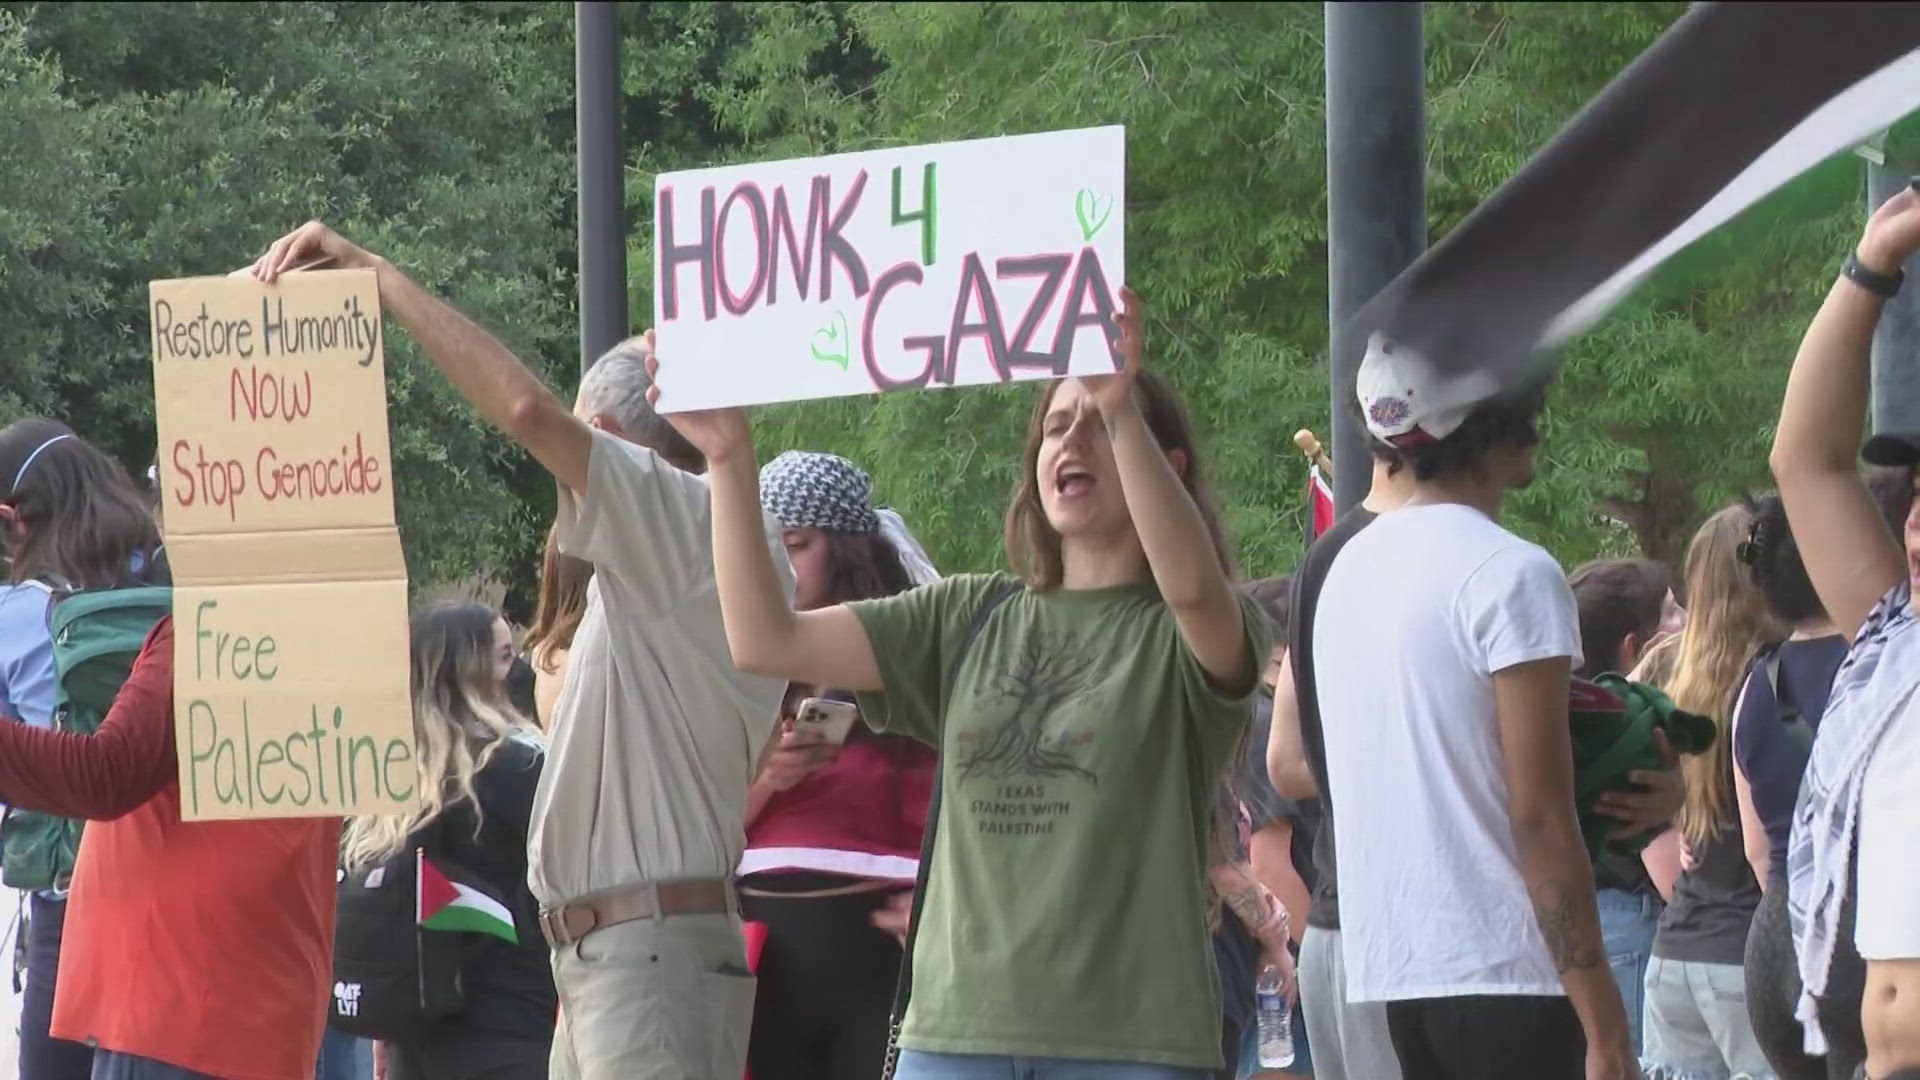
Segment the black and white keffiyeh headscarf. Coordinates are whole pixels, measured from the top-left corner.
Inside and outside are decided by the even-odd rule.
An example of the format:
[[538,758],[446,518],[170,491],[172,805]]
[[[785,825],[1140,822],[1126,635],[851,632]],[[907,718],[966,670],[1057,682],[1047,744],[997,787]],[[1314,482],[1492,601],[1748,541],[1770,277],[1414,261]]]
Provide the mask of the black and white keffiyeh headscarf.
[[824,453],[787,451],[768,463],[760,472],[760,498],[763,509],[789,528],[811,527],[860,534],[876,533],[880,522],[872,504],[872,480],[866,472],[844,458]]
[[768,463],[760,472],[760,496],[763,509],[789,528],[811,527],[858,534],[879,534],[895,548],[914,583],[927,584],[940,576],[923,547],[914,539],[897,511],[872,506],[872,478],[855,464],[835,455],[815,452],[787,451]]
[[1803,986],[1795,1013],[1803,1026],[1805,1050],[1814,1055],[1829,1049],[1818,1020],[1819,999],[1826,991],[1837,942],[1849,930],[1841,925],[1840,911],[1850,890],[1867,769],[1887,731],[1909,718],[1920,693],[1920,622],[1911,607],[1909,585],[1903,581],[1882,598],[1857,632],[1852,649],[1835,676],[1797,797],[1788,847],[1789,913]]

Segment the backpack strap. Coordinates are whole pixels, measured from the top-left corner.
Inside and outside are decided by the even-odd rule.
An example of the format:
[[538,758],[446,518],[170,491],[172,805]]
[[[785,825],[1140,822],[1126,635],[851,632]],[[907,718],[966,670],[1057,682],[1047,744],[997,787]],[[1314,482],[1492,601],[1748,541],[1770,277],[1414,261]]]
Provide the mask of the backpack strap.
[[1781,692],[1780,671],[1784,646],[1773,647],[1764,660],[1762,669],[1775,705],[1776,719],[1783,727],[1787,738],[1794,744],[1801,755],[1809,754],[1815,737],[1814,728],[1797,703],[1783,696]]
[[[935,764],[906,939],[904,945],[889,1026],[888,1041],[882,1080],[892,1080],[898,1063],[900,1034],[911,995],[915,946],[930,875],[942,798],[944,755],[943,749]],[[949,700],[963,664],[980,633],[995,610],[1023,590],[1023,584],[1015,582],[1001,586],[979,609],[968,628],[949,670]]]

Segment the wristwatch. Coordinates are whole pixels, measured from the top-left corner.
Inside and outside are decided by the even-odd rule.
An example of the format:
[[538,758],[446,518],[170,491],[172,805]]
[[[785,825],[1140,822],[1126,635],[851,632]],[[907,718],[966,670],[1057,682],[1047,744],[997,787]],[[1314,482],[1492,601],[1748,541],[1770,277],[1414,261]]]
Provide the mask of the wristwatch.
[[1897,270],[1891,275],[1883,274],[1868,268],[1859,261],[1856,253],[1849,253],[1842,267],[1842,275],[1865,289],[1886,298],[1894,298],[1898,293],[1904,280],[1904,270]]

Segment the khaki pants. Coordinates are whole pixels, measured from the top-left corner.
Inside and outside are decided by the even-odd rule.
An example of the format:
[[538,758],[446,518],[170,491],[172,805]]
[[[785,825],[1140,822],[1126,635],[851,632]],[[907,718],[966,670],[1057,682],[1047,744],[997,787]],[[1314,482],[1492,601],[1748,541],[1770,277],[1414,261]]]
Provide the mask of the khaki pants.
[[551,1080],[733,1080],[743,1075],[756,985],[747,968],[740,920],[734,915],[713,914],[638,920],[595,931],[579,941],[554,951],[553,966],[562,1010],[551,1054]]

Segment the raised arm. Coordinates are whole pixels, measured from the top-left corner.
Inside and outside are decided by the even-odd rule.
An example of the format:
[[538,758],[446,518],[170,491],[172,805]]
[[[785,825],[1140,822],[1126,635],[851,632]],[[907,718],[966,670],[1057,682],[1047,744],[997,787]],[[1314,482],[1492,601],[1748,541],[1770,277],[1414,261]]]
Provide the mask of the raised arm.
[[1556,657],[1518,664],[1493,674],[1499,731],[1504,755],[1512,833],[1521,872],[1530,893],[1539,929],[1588,1038],[1588,1077],[1637,1076],[1625,1010],[1602,941],[1596,905],[1594,879],[1574,811],[1572,755],[1568,713],[1569,657]]
[[1230,691],[1249,690],[1257,676],[1259,659],[1251,653],[1243,614],[1225,568],[1214,555],[1214,544],[1199,509],[1145,420],[1133,388],[1142,364],[1143,331],[1139,300],[1128,290],[1121,290],[1122,310],[1116,318],[1124,367],[1120,374],[1087,380],[1107,425],[1126,503],[1158,589],[1172,611],[1185,644],[1216,687]]
[[62,816],[92,820],[111,820],[132,811],[158,794],[177,775],[172,702],[173,638],[170,619],[162,622],[147,642],[109,712],[95,733],[83,734],[33,727],[23,723],[0,723],[0,803]]
[[[849,607],[838,605],[807,612],[795,612],[768,550],[758,490],[758,470],[745,410],[733,408],[669,414],[667,418],[708,460],[712,518],[714,567],[727,637],[734,662],[742,671],[853,691],[883,690],[878,664],[864,628]],[[658,354],[649,359],[649,374],[658,375]],[[658,380],[649,390],[650,401],[658,401]]]
[[1269,779],[1280,794],[1291,799],[1315,798],[1320,793],[1308,763],[1301,731],[1297,686],[1291,650],[1281,655],[1275,680],[1273,711],[1266,756]]
[[387,260],[353,244],[316,220],[279,239],[255,265],[254,276],[270,283],[289,268],[328,255],[339,268],[376,270],[382,307],[411,334],[434,365],[477,411],[530,452],[557,480],[576,493],[586,492],[591,451],[590,431],[503,343],[450,305],[427,292]]
[[[1807,330],[1791,370],[1770,463],[1808,574],[1827,612],[1849,641],[1882,595],[1902,579],[1906,566],[1901,546],[1891,534],[1860,475],[1856,461],[1868,399],[1871,342],[1886,299],[1843,275],[1835,284]],[[1891,276],[1920,245],[1920,197],[1910,187],[1886,202],[1871,218],[1855,254],[1861,265],[1873,273]]]

